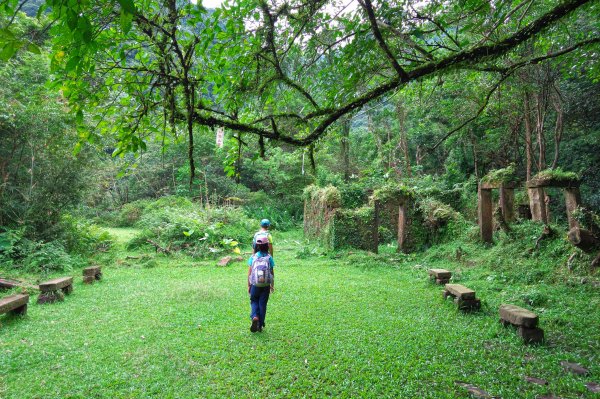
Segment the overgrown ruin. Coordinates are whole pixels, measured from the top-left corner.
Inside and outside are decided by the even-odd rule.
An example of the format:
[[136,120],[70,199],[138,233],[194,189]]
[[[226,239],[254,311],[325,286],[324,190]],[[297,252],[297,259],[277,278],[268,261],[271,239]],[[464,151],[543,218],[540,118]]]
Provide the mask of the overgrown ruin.
[[343,209],[341,195],[338,189],[332,186],[321,188],[310,186],[304,191],[304,230],[305,236],[319,240],[329,248],[336,249],[347,247],[358,248],[376,253],[380,243],[397,241],[397,252],[410,252],[428,245],[433,236],[432,232],[443,226],[455,213],[452,208],[438,201],[431,199],[418,202],[414,190],[402,185],[389,185],[376,190],[365,205],[352,209]]

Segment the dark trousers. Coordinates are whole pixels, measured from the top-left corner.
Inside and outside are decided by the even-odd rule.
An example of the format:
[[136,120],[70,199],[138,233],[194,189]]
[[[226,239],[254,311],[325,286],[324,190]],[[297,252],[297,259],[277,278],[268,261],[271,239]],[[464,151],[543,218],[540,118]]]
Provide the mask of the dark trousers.
[[258,317],[260,322],[259,326],[264,328],[267,308],[267,303],[269,298],[270,288],[269,286],[265,287],[257,287],[252,285],[250,290],[251,318]]

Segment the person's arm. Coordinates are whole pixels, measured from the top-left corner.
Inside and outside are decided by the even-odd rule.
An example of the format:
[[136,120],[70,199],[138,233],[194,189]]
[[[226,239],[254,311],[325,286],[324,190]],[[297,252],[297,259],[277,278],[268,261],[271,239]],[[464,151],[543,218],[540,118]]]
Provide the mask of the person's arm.
[[273,259],[271,256],[270,261],[270,271],[273,276],[273,279],[270,286],[270,291],[271,293],[274,292],[274,266],[275,264]]
[[251,286],[250,281],[250,277],[252,268],[251,265],[248,269],[248,276],[247,280],[248,288],[248,293],[250,293]]

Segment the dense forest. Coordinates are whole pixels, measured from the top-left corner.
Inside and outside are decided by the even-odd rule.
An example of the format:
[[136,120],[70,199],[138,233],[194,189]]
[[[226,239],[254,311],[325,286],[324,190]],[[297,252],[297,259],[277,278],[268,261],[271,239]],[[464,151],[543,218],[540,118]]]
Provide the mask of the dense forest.
[[[392,281],[390,263],[406,265],[406,277],[424,265],[444,267],[453,261],[491,297],[490,304],[500,303],[499,282],[515,285],[508,297],[538,310],[569,301],[549,293],[558,287],[584,286],[572,320],[584,320],[587,314],[597,330],[600,313],[597,308],[600,217],[600,2],[579,0],[338,1],[241,0],[210,9],[188,0],[109,0],[103,1],[1,0],[0,15],[0,278],[35,283],[95,264],[122,271],[124,281],[137,284],[127,271],[138,266],[166,274],[169,266],[212,265],[220,258],[245,254],[261,219],[268,218],[275,236],[286,237],[283,259],[290,262],[314,262],[324,269],[341,260],[368,266],[373,258],[382,264],[385,284]],[[374,204],[390,192],[410,199],[407,248],[400,248],[397,209],[390,224]],[[323,209],[335,208],[355,224],[328,228],[326,236],[306,232],[311,200]],[[481,238],[481,186],[493,185],[493,240]],[[575,326],[570,340],[588,364],[597,362],[598,333],[585,340],[583,330]],[[531,181],[563,182],[543,190],[544,217],[536,219]],[[498,186],[514,187],[513,218],[501,213]],[[362,235],[360,225],[369,227],[378,216],[374,251],[356,253],[373,235]],[[576,208],[568,209],[562,193],[572,182],[581,191]],[[575,224],[589,242],[576,246],[566,235]],[[556,359],[566,357],[567,338],[556,338]],[[592,397],[564,382],[563,390],[574,397]],[[404,396],[380,390],[378,396],[417,397],[408,384]],[[463,397],[439,389],[427,397]],[[365,395],[360,389],[340,390],[333,395]],[[274,396],[295,397],[300,391],[280,392]],[[235,397],[214,389],[212,397]],[[520,389],[510,383],[505,398]],[[555,326],[572,324],[565,315]],[[0,397],[7,382],[0,374]],[[597,364],[590,375],[600,376]],[[148,397],[138,392],[127,397]]]

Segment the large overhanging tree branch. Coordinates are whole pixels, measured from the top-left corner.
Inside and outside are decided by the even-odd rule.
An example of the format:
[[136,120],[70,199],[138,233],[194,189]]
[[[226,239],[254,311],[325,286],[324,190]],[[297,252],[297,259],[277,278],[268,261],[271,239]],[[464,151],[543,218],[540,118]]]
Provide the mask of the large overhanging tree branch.
[[[212,13],[190,3],[171,0],[147,0],[136,7],[133,0],[106,0],[105,4],[88,6],[78,2],[73,13],[55,11],[62,22],[56,32],[56,50],[53,63],[63,90],[80,113],[100,104],[111,104],[113,123],[98,124],[118,137],[120,150],[124,152],[138,149],[146,134],[162,134],[157,127],[170,123],[173,134],[186,130],[193,151],[193,125],[224,127],[239,132],[257,135],[262,142],[269,139],[300,146],[310,145],[323,136],[338,119],[413,82],[468,68],[499,75],[498,80],[530,63],[561,56],[584,46],[598,45],[598,39],[588,32],[579,42],[571,43],[568,36],[554,28],[560,19],[571,25],[570,14],[594,0],[567,0],[549,9],[548,3],[525,1],[492,18],[484,0],[467,9],[429,2],[403,9],[405,2],[393,1],[375,5],[369,0],[361,0],[362,10],[345,13],[340,9],[329,10],[326,1],[312,2],[269,0],[240,0],[230,8]],[[557,43],[564,43],[561,50],[523,57],[517,51],[526,41],[533,41],[546,31]],[[473,33],[466,27],[484,23],[481,35]],[[95,33],[91,38],[84,29],[88,24]],[[439,16],[450,11],[447,20]]]
[[[458,68],[488,63],[505,55],[509,52],[541,32],[550,27],[558,21],[589,2],[588,0],[571,0],[562,3],[538,17],[519,30],[497,42],[482,44],[457,52],[451,52],[444,57],[418,65],[406,72],[398,63],[387,46],[377,26],[373,9],[370,2],[363,2],[364,7],[369,15],[369,22],[380,46],[392,64],[397,76],[386,81],[380,83],[366,92],[328,110],[320,115],[320,119],[307,135],[301,136],[291,134],[285,135],[278,133],[286,129],[273,129],[267,125],[259,126],[255,124],[226,120],[211,114],[211,110],[200,110],[196,116],[196,122],[212,126],[221,126],[293,144],[305,146],[311,144],[322,136],[333,123],[343,116],[361,107],[366,104],[400,88],[407,83],[432,76],[443,74]],[[508,67],[495,68],[495,71],[506,73],[508,69],[513,71],[539,59],[546,59],[559,56],[585,45],[597,44],[597,39],[589,39],[576,44],[565,50],[539,57],[519,61]],[[294,114],[286,114],[293,118],[305,120],[302,115]],[[274,114],[273,117],[264,117],[258,120],[276,120]],[[271,35],[270,41],[274,40]]]

